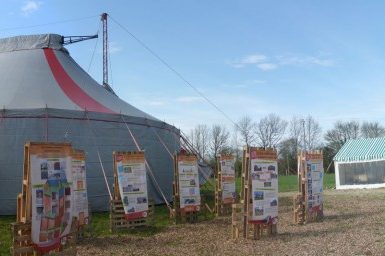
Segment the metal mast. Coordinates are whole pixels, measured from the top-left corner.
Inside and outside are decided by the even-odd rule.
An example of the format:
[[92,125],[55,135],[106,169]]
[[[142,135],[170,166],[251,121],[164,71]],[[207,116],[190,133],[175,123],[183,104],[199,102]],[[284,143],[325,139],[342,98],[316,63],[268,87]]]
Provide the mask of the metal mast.
[[103,13],[101,16],[101,20],[103,25],[103,86],[108,85],[108,37],[107,18],[108,14],[107,13]]
[[101,19],[103,26],[103,85],[105,88],[107,90],[111,92],[115,95],[117,95],[115,93],[108,83],[108,37],[108,33],[107,20],[108,14],[106,13],[102,13],[101,15]]

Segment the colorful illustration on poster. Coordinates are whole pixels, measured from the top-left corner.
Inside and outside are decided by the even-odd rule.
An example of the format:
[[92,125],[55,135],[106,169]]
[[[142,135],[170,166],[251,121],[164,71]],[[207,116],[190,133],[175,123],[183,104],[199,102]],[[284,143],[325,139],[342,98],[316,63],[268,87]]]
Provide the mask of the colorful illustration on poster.
[[30,158],[30,170],[32,193],[32,218],[31,237],[33,242],[39,251],[47,251],[59,247],[70,231],[72,220],[73,194],[70,151],[69,147],[59,148],[52,147],[47,150],[39,152],[39,148],[30,150],[36,154],[31,153]]

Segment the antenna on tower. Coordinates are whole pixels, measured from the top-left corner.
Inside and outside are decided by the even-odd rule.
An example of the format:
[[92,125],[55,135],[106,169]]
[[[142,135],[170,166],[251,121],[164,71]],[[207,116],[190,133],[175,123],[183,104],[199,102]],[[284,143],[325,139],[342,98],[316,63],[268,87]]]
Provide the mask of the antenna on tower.
[[103,26],[103,87],[107,90],[115,95],[116,95],[112,88],[111,87],[108,83],[108,37],[108,31],[107,20],[108,14],[106,13],[102,13],[101,15],[101,19]]

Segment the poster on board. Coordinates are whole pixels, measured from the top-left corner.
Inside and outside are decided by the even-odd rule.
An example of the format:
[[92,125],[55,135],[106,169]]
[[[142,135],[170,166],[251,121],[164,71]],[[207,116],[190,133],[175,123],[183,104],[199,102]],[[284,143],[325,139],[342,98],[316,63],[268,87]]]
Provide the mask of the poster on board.
[[181,211],[188,212],[195,211],[199,211],[201,202],[200,193],[199,181],[198,164],[196,156],[192,155],[184,155],[180,154],[178,157],[178,175],[180,202],[180,207]]
[[231,155],[220,155],[221,180],[222,198],[223,205],[224,204],[231,204],[235,202],[236,195],[235,184],[235,158]]
[[277,156],[276,151],[251,148],[250,151],[250,159],[251,163],[250,166],[251,170],[250,171],[251,183],[252,211],[250,222],[253,223],[257,223],[276,224],[278,221],[278,175]]
[[307,153],[306,156],[307,180],[307,194],[308,198],[307,199],[308,205],[307,205],[309,213],[322,212],[323,204],[323,178],[324,174],[323,163],[323,154],[317,154]]
[[86,169],[85,156],[84,151],[79,151],[77,150],[72,152],[71,159],[72,182],[73,184],[73,216],[77,218],[79,226],[88,225],[89,216],[88,201],[87,190],[86,173]]
[[148,211],[148,199],[147,182],[144,151],[140,152],[120,152],[114,153],[115,166],[118,180],[119,190],[125,213],[125,218],[128,220],[132,220],[147,217]]
[[60,247],[61,243],[65,243],[66,237],[70,231],[72,222],[73,194],[71,164],[71,157],[72,149],[69,144],[31,144],[29,151],[29,159],[32,201],[32,218],[31,237],[33,242],[39,251],[48,251]]

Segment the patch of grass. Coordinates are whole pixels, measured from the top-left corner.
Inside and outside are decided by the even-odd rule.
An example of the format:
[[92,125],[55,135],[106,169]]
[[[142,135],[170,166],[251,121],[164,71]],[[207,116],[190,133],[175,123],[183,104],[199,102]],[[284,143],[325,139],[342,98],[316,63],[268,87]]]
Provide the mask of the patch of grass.
[[288,176],[279,176],[278,181],[278,188],[279,192],[285,192],[298,191],[298,179],[297,175],[290,175]]
[[[298,186],[297,175],[291,175],[287,176],[279,176],[279,192],[287,192],[296,191],[298,190]],[[331,189],[335,187],[335,175],[333,174],[326,174],[325,173],[323,182],[324,184],[324,189]]]
[[331,189],[335,188],[335,174],[333,173],[329,174],[325,174],[324,176],[324,180],[323,185],[324,185],[324,189]]
[[10,253],[11,239],[10,224],[13,222],[15,222],[15,216],[0,216],[0,255],[9,255]]
[[[116,234],[121,235],[128,234],[142,236],[144,237],[153,235],[159,232],[172,223],[169,217],[169,212],[167,206],[163,205],[155,206],[155,212],[153,216],[149,220],[149,226],[147,227],[139,228],[117,232]],[[110,231],[110,225],[109,212],[100,212],[96,213],[92,213],[92,220],[91,222],[93,235],[98,237],[99,236],[108,236],[112,235]]]

